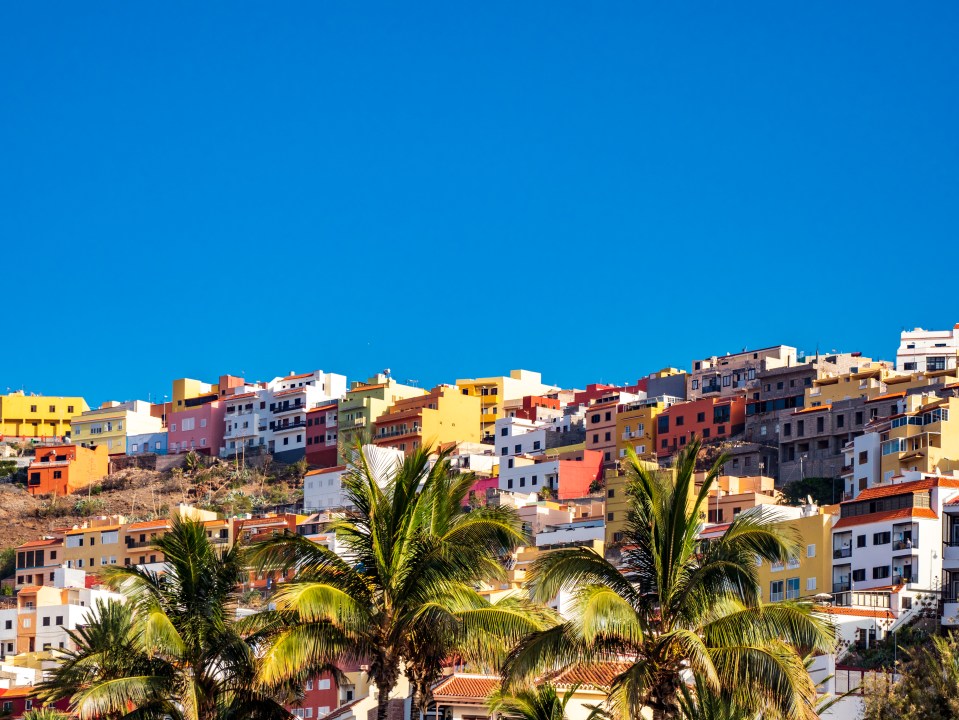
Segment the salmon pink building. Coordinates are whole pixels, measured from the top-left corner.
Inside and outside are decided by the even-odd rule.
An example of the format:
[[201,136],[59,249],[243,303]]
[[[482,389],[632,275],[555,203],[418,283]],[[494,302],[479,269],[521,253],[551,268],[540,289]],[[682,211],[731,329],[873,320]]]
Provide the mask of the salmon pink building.
[[192,450],[200,454],[209,455],[216,454],[223,444],[225,427],[225,402],[210,395],[184,400],[184,409],[170,414],[168,418],[168,434],[167,438],[169,454],[187,453]]
[[682,449],[694,436],[706,442],[725,439],[742,433],[745,425],[745,397],[708,398],[672,405],[661,412],[657,417],[657,455],[661,458],[667,457]]

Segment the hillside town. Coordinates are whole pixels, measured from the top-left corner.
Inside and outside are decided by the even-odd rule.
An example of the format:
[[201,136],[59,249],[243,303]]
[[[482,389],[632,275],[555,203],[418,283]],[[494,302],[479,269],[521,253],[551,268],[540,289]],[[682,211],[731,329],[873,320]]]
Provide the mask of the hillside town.
[[[348,479],[360,447],[367,463],[394,469],[423,453],[470,480],[462,511],[510,507],[521,522],[523,541],[510,550],[502,576],[488,578],[477,590],[490,603],[527,594],[527,573],[552,553],[585,548],[617,565],[630,553],[630,467],[668,472],[689,446],[696,446],[694,482],[708,486],[696,538],[705,545],[723,536],[738,519],[766,513],[803,551],[782,561],[756,561],[761,602],[807,601],[836,628],[833,650],[811,658],[809,668],[820,695],[860,704],[867,677],[896,669],[883,663],[882,649],[898,648],[898,638],[930,636],[959,625],[959,324],[947,331],[903,330],[893,359],[868,358],[857,352],[804,353],[787,345],[703,355],[678,368],[646,369],[632,382],[563,388],[531,369],[479,378],[456,378],[428,389],[397,381],[388,369],[360,380],[321,370],[288,374],[263,382],[224,374],[212,381],[176,378],[163,402],[139,399],[89,405],[82,394],[58,398],[23,389],[0,396],[0,480],[47,508],[86,503],[87,512],[63,524],[53,514],[43,531],[15,546],[0,600],[0,712],[15,718],[43,704],[36,691],[106,601],[125,598],[106,578],[112,567],[138,568],[161,577],[169,567],[159,541],[183,520],[198,523],[216,549],[245,548],[279,535],[303,538],[349,561],[352,552],[336,527],[357,513]],[[311,676],[287,711],[298,717],[368,720],[379,701],[368,663],[356,661]],[[425,717],[464,720],[491,716],[487,699],[499,688],[500,676],[451,657],[430,687]],[[559,692],[571,692],[570,718],[583,719],[604,698],[618,672],[615,663],[576,664],[550,678]],[[109,513],[97,501],[117,478],[170,478],[191,489],[163,505]],[[238,618],[275,608],[275,596],[292,574],[249,564],[240,579]],[[390,694],[390,719],[418,717],[416,688],[405,680]],[[546,603],[561,618],[572,617],[577,588],[562,585]]]

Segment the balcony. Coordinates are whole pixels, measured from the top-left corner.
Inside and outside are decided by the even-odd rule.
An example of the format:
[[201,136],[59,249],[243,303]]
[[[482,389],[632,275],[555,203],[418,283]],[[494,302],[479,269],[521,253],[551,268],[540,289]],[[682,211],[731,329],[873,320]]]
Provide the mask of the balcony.
[[849,592],[851,589],[851,585],[850,581],[846,580],[845,581],[833,582],[832,593],[840,593]]
[[851,557],[852,553],[852,547],[841,547],[843,548],[834,549],[833,556],[834,559]]
[[419,434],[422,429],[418,426],[414,426],[409,429],[402,428],[392,429],[385,429],[379,432],[375,435],[375,439],[381,439],[401,436],[413,434]]
[[274,433],[285,432],[300,429],[306,427],[306,422],[303,420],[300,421],[283,425],[276,425],[272,428]]
[[156,538],[148,540],[142,541],[127,541],[126,546],[127,549],[135,549],[149,547],[153,546],[156,540]]
[[913,543],[913,541],[909,539],[901,540],[893,541],[892,545],[893,551],[909,550],[914,549],[918,547],[918,542]]
[[274,407],[271,407],[271,412],[275,415],[281,414],[293,411],[306,411],[306,403],[296,403],[290,404],[278,405]]
[[917,582],[916,576],[910,575],[894,574],[892,577],[893,583],[894,585],[905,584],[912,584]]

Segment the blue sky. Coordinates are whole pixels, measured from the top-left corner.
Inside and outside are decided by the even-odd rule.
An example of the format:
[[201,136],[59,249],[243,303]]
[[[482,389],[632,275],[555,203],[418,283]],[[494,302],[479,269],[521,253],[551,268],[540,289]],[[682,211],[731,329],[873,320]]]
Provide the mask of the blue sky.
[[569,3],[553,1],[520,3],[5,3],[0,6],[0,245],[3,249],[6,343],[0,362],[0,385],[50,393],[82,393],[95,402],[167,393],[171,378],[245,372],[252,379],[319,367],[359,378],[389,366],[396,377],[428,384],[527,366],[564,385],[630,380],[664,365],[688,367],[692,357],[781,343],[893,356],[902,327],[948,327],[959,320],[952,282],[959,209],[959,5],[886,3]]

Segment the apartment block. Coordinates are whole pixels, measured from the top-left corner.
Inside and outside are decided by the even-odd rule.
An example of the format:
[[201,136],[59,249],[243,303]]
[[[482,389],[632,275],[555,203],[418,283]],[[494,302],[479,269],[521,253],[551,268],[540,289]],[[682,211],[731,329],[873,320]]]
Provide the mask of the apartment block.
[[617,412],[615,429],[616,449],[616,457],[621,461],[626,457],[627,451],[631,447],[641,460],[655,462],[658,457],[656,438],[656,418],[667,408],[683,402],[681,398],[674,396],[662,395],[626,403],[620,406]]
[[106,446],[108,454],[127,454],[127,438],[132,435],[160,432],[163,428],[162,418],[153,416],[151,404],[140,400],[135,400],[122,403],[112,401],[104,403],[97,409],[84,412],[72,418],[72,442],[88,448]]
[[519,400],[526,396],[541,395],[549,395],[557,389],[543,383],[540,373],[526,370],[511,370],[508,376],[489,377],[474,379],[457,379],[456,385],[464,395],[480,398],[481,404],[481,438],[493,438],[496,420],[505,415],[504,404],[508,401]]
[[26,585],[48,585],[53,583],[55,571],[62,565],[64,540],[62,536],[57,536],[26,542],[16,548],[16,562],[15,587],[18,589]]
[[315,467],[331,467],[337,465],[338,445],[338,405],[335,401],[318,406],[306,412],[306,459],[309,465]]
[[630,404],[646,399],[645,391],[630,392],[613,390],[590,402],[586,409],[586,449],[601,453],[604,468],[613,469],[618,463],[617,441],[617,417],[621,406]]
[[132,456],[137,455],[149,454],[164,455],[168,453],[168,434],[166,430],[158,432],[127,436],[127,454]]
[[779,367],[797,364],[797,352],[795,348],[782,345],[752,351],[748,351],[722,356],[714,356],[692,362],[692,370],[687,377],[686,399],[693,400],[710,397],[728,397],[752,395],[758,388],[758,375],[762,372]]
[[91,573],[99,572],[105,567],[117,566],[126,564],[126,547],[120,535],[127,521],[121,516],[93,518],[82,526],[65,531],[62,560],[65,567]]
[[[352,448],[358,439],[361,443],[369,442],[372,437],[374,421],[388,411],[390,407],[401,400],[424,396],[427,392],[421,388],[399,383],[386,374],[378,374],[369,378],[364,382],[355,380],[338,405],[338,442],[340,448]],[[341,452],[338,458],[338,464],[343,464],[345,460]]]
[[957,355],[959,355],[959,323],[951,329],[940,331],[928,331],[921,328],[902,332],[896,358],[896,368],[901,371],[914,372],[953,370],[957,369]]
[[435,447],[447,443],[470,442],[478,443],[481,438],[481,404],[479,396],[464,394],[456,386],[442,385],[435,388],[426,395],[398,401],[374,422],[373,443],[381,447],[393,447],[401,450],[408,455],[420,448],[429,445]]
[[167,419],[168,435],[168,453],[173,454],[182,454],[192,451],[204,455],[216,455],[223,444],[225,431],[226,401],[220,400],[217,392],[184,400],[182,409],[170,413]]
[[663,410],[656,419],[657,456],[662,460],[672,455],[685,446],[689,440],[695,437],[707,442],[725,440],[743,433],[745,421],[745,397],[709,397],[673,405]]
[[79,396],[63,397],[28,395],[21,391],[0,395],[0,438],[34,438],[42,440],[51,440],[62,439],[71,435],[71,421],[73,417],[89,410],[87,402]]

